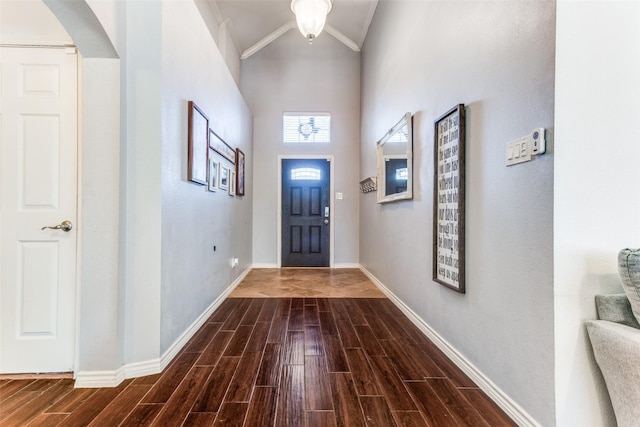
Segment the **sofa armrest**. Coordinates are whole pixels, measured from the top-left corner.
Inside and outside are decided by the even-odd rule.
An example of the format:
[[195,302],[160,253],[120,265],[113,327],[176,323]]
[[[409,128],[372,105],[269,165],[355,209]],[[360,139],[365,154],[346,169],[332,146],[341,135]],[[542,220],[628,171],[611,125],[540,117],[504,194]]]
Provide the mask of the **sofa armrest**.
[[599,320],[585,322],[592,345],[595,358],[602,373],[610,396],[619,427],[632,426],[637,426],[640,419],[640,361],[640,330],[617,323]]
[[636,328],[640,329],[640,325],[636,319],[633,313],[630,301],[624,293],[618,294],[596,295],[595,298],[597,311],[599,319],[619,323]]

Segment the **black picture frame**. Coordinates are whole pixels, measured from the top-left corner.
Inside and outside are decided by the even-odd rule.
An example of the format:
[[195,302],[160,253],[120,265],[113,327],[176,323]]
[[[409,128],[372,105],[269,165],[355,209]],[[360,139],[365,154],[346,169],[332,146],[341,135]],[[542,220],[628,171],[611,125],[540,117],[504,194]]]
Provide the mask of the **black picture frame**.
[[434,121],[434,186],[433,217],[433,281],[461,293],[466,293],[465,260],[465,152],[466,148],[465,133],[465,108],[463,104],[459,104]]

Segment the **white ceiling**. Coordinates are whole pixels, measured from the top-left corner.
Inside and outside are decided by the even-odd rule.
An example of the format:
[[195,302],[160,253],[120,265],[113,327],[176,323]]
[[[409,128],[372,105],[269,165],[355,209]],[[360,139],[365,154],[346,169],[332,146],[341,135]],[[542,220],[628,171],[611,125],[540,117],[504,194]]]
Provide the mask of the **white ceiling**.
[[[295,21],[295,16],[290,8],[291,0],[209,0],[210,4],[220,23],[226,26],[242,58],[247,58],[278,38],[288,31],[298,31]],[[333,0],[332,9],[327,17],[327,23],[321,37],[333,36],[350,48],[357,51],[362,47],[368,28],[379,0]]]

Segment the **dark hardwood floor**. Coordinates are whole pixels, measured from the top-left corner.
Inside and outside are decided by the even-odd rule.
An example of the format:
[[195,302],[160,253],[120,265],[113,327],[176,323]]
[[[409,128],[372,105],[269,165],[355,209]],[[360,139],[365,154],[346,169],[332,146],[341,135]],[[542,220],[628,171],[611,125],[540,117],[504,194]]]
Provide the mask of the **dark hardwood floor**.
[[74,389],[72,379],[0,379],[0,426],[243,426],[249,427],[270,426],[382,426],[515,426],[512,421],[387,299],[275,298],[271,299],[231,298],[223,303],[162,374],[128,380],[115,388],[93,389]]

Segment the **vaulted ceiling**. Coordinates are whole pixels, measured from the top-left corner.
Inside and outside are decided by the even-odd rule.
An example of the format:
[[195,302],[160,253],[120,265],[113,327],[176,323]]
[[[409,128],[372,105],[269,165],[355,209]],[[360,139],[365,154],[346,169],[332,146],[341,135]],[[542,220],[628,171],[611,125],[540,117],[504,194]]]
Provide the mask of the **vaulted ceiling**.
[[[295,16],[291,10],[291,0],[209,0],[211,6],[217,16],[218,21],[226,26],[242,58],[248,58],[289,31],[298,31],[295,21]],[[333,6],[327,18],[323,36],[331,35],[354,51],[359,51],[365,39],[371,21],[379,0],[333,0]]]

